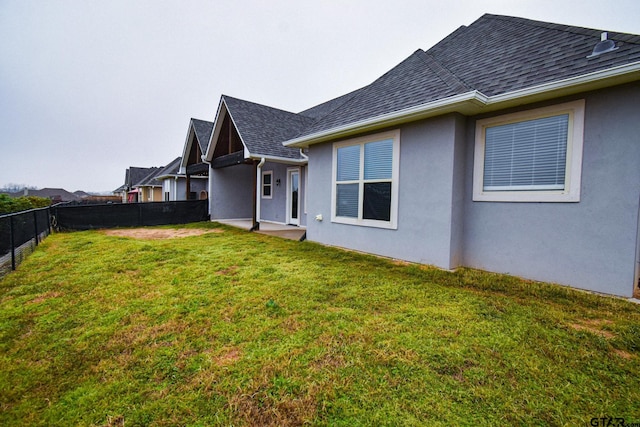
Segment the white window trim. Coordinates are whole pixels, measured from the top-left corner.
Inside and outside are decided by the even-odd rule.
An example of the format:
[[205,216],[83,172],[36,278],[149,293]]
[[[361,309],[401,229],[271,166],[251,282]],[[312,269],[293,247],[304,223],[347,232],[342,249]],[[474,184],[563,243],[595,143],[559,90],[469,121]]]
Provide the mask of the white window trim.
[[[525,111],[479,120],[476,124],[473,183],[473,201],[518,202],[580,202],[582,160],[584,132],[584,118],[585,100],[579,100],[561,104]],[[528,191],[483,191],[485,146],[485,131],[488,127],[547,117],[554,116],[563,114],[569,114],[565,177],[565,185],[563,190]]]
[[[399,175],[400,149],[400,129],[356,138],[333,144],[332,161],[331,221],[337,223],[378,228],[393,229],[397,229],[398,209]],[[347,146],[359,145],[362,146],[367,143],[379,141],[387,139],[393,139],[393,145],[392,174],[391,183],[391,195],[390,220],[388,221],[365,219],[362,218],[363,201],[364,193],[363,189],[364,181],[361,176],[364,172],[364,156],[360,155],[360,171],[361,177],[358,182],[360,186],[359,192],[358,211],[358,218],[344,217],[336,216],[337,162],[337,149]]]
[[[273,176],[273,172],[274,171],[270,170],[268,171],[264,171],[262,172],[261,191],[261,198],[264,199],[272,199],[273,197],[274,185]],[[271,177],[271,182],[269,185],[271,192],[270,190],[270,195],[266,196],[264,194],[265,184],[264,179],[265,175],[270,175]]]

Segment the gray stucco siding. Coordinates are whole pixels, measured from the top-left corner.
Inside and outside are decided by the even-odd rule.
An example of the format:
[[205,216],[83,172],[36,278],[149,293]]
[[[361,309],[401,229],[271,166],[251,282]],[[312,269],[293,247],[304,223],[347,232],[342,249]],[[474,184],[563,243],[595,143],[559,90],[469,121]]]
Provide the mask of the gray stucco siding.
[[210,188],[209,199],[211,220],[223,219],[241,219],[252,218],[253,214],[253,193],[255,172],[253,166],[242,164],[219,169],[210,168],[210,177],[209,182]]
[[[453,198],[454,188],[459,187],[452,172],[456,155],[464,155],[464,144],[464,117],[457,115],[449,115],[405,125],[400,130],[399,186],[398,193],[398,226],[396,230],[343,224],[331,222],[331,195],[333,143],[328,143],[311,146],[309,156],[309,192],[314,196],[309,198],[307,238],[313,241],[411,261],[435,265],[444,268],[453,268],[458,261],[460,249],[457,241],[452,242],[452,237],[459,240],[460,236],[452,231],[452,225],[460,222],[461,203]],[[323,222],[314,221],[317,214],[323,215]]]
[[636,257],[636,241],[638,222],[638,203],[640,192],[640,127],[639,123],[640,83],[589,93],[574,99],[585,99],[585,121],[580,202],[574,203],[515,203],[473,202],[470,195],[473,183],[473,160],[475,120],[469,119],[467,133],[466,186],[467,192],[464,216],[463,258],[465,265],[491,271],[508,273],[536,280],[554,282],[579,288],[623,296],[632,296]]

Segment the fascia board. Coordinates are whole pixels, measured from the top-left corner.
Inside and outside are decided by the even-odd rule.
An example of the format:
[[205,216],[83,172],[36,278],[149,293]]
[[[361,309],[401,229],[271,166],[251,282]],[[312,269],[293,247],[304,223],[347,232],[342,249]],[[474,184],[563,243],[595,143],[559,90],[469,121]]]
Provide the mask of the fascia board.
[[205,159],[207,162],[211,162],[213,154],[215,150],[215,145],[214,141],[217,141],[221,128],[224,114],[227,110],[226,104],[224,101],[224,97],[221,97],[214,121],[214,125],[210,140],[207,147],[207,151],[205,154]]
[[192,141],[191,135],[195,136],[195,130],[192,119],[190,119],[186,138],[183,148],[183,152],[182,157],[180,163],[179,173],[186,173],[186,163],[188,160],[188,154],[190,150],[191,146],[190,141]]
[[304,165],[309,162],[305,159],[294,159],[282,157],[266,155],[253,154],[250,158],[256,160],[260,160],[264,158],[267,162],[268,161],[275,163],[287,164]]
[[541,101],[591,90],[599,89],[630,82],[640,80],[640,60],[633,63],[615,67],[570,78],[564,79],[489,97],[478,91],[473,91],[423,104],[413,107],[363,120],[290,140],[283,143],[284,146],[302,148],[315,144],[400,124],[452,112],[456,112],[467,115],[473,115],[505,108],[517,105]]
[[333,139],[346,137],[363,132],[377,130],[381,128],[392,126],[405,122],[417,120],[451,112],[463,110],[469,110],[468,105],[465,109],[462,104],[470,103],[471,106],[485,104],[487,97],[478,91],[471,91],[466,93],[438,100],[390,113],[385,114],[353,123],[319,132],[299,138],[295,138],[284,142],[283,145],[289,147],[305,148],[309,145],[327,141]]

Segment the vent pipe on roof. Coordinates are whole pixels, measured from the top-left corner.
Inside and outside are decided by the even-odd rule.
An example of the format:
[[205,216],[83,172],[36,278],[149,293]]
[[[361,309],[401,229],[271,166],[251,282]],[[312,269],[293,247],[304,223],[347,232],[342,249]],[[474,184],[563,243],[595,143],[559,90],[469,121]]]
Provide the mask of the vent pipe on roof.
[[592,53],[586,58],[592,58],[608,52],[614,51],[618,49],[614,41],[608,39],[608,32],[601,32],[601,41],[597,43],[593,49]]

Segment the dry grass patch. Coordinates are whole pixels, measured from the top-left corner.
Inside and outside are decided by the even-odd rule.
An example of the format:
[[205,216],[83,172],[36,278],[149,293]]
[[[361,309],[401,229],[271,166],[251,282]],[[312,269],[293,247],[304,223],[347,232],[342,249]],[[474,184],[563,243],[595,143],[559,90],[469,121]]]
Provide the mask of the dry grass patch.
[[201,235],[211,233],[221,233],[224,231],[220,229],[187,229],[183,228],[169,229],[143,228],[136,228],[132,229],[125,229],[107,230],[103,231],[104,234],[110,236],[124,237],[147,240],[158,240],[176,238],[181,238]]
[[587,319],[583,321],[584,322],[571,324],[569,325],[572,329],[582,331],[586,331],[598,335],[607,339],[612,339],[616,337],[614,333],[602,329],[603,326],[612,324],[611,320],[599,319]]

